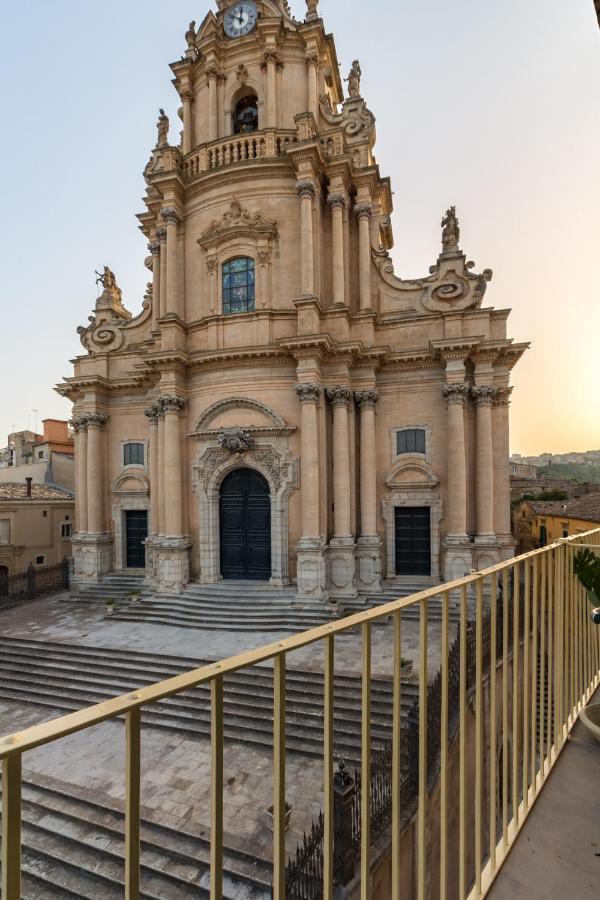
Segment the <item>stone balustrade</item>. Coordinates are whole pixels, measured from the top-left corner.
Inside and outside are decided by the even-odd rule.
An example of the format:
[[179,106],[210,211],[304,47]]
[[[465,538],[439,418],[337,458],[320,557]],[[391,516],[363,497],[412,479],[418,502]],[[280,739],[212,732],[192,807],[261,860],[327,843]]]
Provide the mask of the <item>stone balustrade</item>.
[[218,168],[245,161],[274,158],[280,158],[285,156],[287,146],[296,140],[296,132],[292,130],[269,130],[253,132],[248,134],[238,134],[203,146],[195,150],[186,157],[183,162],[184,177],[189,179]]

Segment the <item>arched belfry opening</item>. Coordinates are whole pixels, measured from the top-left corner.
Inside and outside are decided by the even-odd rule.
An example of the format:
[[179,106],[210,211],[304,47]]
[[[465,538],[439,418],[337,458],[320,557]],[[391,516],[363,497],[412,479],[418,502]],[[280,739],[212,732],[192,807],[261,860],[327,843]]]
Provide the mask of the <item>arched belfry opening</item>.
[[237,101],[232,114],[233,120],[233,132],[236,134],[244,134],[251,133],[258,130],[258,96],[254,93],[249,91]]
[[222,578],[234,580],[268,580],[271,576],[271,500],[268,482],[260,473],[252,469],[241,468],[229,473],[222,482],[219,494],[220,546],[220,565]]

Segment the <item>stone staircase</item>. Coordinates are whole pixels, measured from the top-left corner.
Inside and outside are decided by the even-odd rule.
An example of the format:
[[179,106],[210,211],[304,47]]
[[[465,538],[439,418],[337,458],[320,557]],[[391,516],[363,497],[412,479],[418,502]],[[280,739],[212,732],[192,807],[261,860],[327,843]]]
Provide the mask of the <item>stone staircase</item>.
[[[91,900],[120,900],[124,895],[124,816],[122,812],[56,788],[24,781],[22,799],[22,897],[26,900],[56,898],[87,898]],[[210,897],[210,842],[202,836],[141,819],[141,897],[150,900],[185,900]],[[223,897],[229,900],[264,900],[271,898],[272,864],[257,859],[241,850],[227,847],[224,852]]]
[[[408,579],[386,580],[383,584],[383,589],[382,593],[357,598],[351,601],[344,601],[344,610],[354,613],[381,606],[439,585],[439,581],[427,577],[419,578],[415,577]],[[434,597],[428,601],[428,619],[430,623],[442,622],[442,604],[440,599]],[[402,611],[402,621],[419,621],[420,614],[419,605],[415,604]],[[460,611],[457,603],[452,597],[450,603],[449,621],[454,625],[460,621]]]
[[[142,653],[102,647],[78,646],[47,641],[4,637],[0,659],[0,700],[34,704],[63,712],[70,712],[205,665],[207,660]],[[265,664],[234,673],[225,678],[225,735],[227,739],[272,750],[273,706],[273,669]],[[286,743],[289,752],[322,759],[323,735],[323,675],[318,672],[289,669],[287,675],[286,693],[287,705]],[[177,732],[193,740],[210,737],[210,689],[208,685],[196,687],[143,709],[143,725]],[[352,762],[360,760],[361,734],[361,679],[359,675],[340,674],[335,677],[334,737],[336,754]],[[372,742],[376,747],[391,739],[392,680],[373,678],[372,683]],[[402,693],[402,712],[405,716],[418,695],[418,684],[409,677],[404,681]]]
[[[188,584],[179,595],[171,595],[144,589],[142,580],[131,576],[108,575],[98,584],[79,587],[73,599],[104,601],[111,596],[115,601],[114,620],[144,622],[195,629],[249,632],[282,632],[293,633],[328,623],[339,617],[339,608],[328,604],[304,602],[299,603],[294,588],[277,588],[261,582],[222,581],[212,585]],[[141,593],[141,603],[133,605],[129,597],[130,591],[138,589]]]

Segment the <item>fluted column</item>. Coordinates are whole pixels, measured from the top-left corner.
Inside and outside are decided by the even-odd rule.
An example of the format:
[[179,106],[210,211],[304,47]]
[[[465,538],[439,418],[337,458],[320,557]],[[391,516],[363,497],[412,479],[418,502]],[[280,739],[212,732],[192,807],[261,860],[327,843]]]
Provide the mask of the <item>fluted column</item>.
[[218,139],[218,106],[217,83],[219,74],[218,69],[214,66],[209,66],[206,71],[208,88],[208,137],[209,143]]
[[71,424],[74,430],[75,446],[75,504],[76,532],[80,534],[87,532],[87,420],[85,416],[80,416],[72,420]]
[[164,412],[164,444],[165,466],[165,534],[170,537],[181,537],[183,533],[182,472],[182,460],[180,430],[180,413],[185,407],[187,401],[177,396],[167,396],[161,398],[161,405]]
[[108,417],[101,414],[95,413],[86,415],[87,425],[87,510],[88,526],[87,531],[92,534],[102,534],[105,530],[104,489],[104,435],[102,430],[107,421]]
[[314,184],[310,181],[303,181],[296,184],[301,204],[301,269],[302,275],[301,290],[302,296],[314,296],[314,247],[313,224],[313,201],[315,194]]
[[345,299],[344,249],[344,210],[347,202],[343,193],[334,193],[329,196],[328,201],[332,217],[332,283],[333,303],[344,305]]
[[318,121],[319,106],[318,85],[318,75],[319,57],[317,52],[312,52],[307,54],[306,59],[308,77],[307,80],[307,110],[312,113],[316,121]]
[[444,384],[443,393],[448,405],[447,422],[447,442],[446,446],[447,464],[447,493],[448,501],[447,524],[447,534],[453,538],[467,541],[467,495],[464,405],[469,393],[469,387],[465,383]]
[[350,474],[350,452],[348,426],[348,409],[352,394],[349,388],[342,386],[337,386],[332,389],[328,389],[326,393],[333,409],[333,489],[334,511],[334,538],[347,538],[351,536],[351,512],[350,499],[351,495]]
[[472,388],[472,396],[476,405],[476,498],[477,540],[487,541],[493,537],[494,531],[494,484],[493,471],[494,467],[492,431],[492,405],[497,394],[498,388],[483,385]]
[[159,240],[148,242],[148,249],[151,254],[152,258],[152,330],[156,331],[158,327],[157,323],[160,316],[160,294],[161,262],[160,258],[161,254],[161,246]]
[[359,286],[360,310],[371,309],[371,249],[370,226],[372,215],[372,208],[370,204],[359,204],[355,210],[358,221],[359,235]]
[[361,537],[373,537],[377,535],[377,468],[375,464],[376,453],[375,408],[379,393],[375,390],[356,391],[355,398],[360,410],[360,496],[361,518]]
[[493,477],[494,491],[494,530],[497,536],[512,539],[510,480],[510,440],[509,410],[512,388],[499,388],[493,404],[493,439],[494,473]]
[[162,318],[166,313],[167,283],[167,229],[163,227],[157,229],[156,236],[159,243],[158,270],[158,279],[159,287],[157,301],[157,307],[158,317]]
[[193,95],[191,91],[186,91],[182,94],[183,110],[183,144],[182,149],[184,155],[188,154],[193,148]]
[[179,305],[179,279],[177,246],[178,248],[178,225],[182,219],[181,215],[175,207],[169,207],[162,210],[162,217],[166,224],[167,237],[166,252],[167,269],[166,278],[166,314],[182,317]]
[[262,67],[266,72],[266,117],[265,128],[277,128],[276,82],[276,68],[278,61],[278,53],[274,50],[269,50],[264,53]]
[[166,508],[165,487],[165,426],[164,411],[159,401],[158,407],[157,436],[157,463],[158,467],[157,482],[157,527],[159,536],[166,534],[165,525],[165,512]]
[[320,385],[314,383],[303,383],[296,386],[296,391],[301,404],[301,497],[302,519],[302,538],[318,538],[320,533],[319,520],[319,487],[320,483],[319,472],[317,406],[321,391]]
[[149,422],[149,459],[148,463],[150,484],[150,504],[148,530],[149,536],[156,536],[159,532],[159,479],[158,474],[159,470],[158,459],[158,423],[161,410],[158,404],[154,404],[144,412]]

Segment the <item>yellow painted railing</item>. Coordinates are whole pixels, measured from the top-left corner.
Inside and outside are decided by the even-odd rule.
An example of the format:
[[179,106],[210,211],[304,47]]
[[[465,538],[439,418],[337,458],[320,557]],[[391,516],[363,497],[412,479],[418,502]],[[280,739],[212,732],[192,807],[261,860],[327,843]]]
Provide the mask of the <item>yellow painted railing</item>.
[[[402,837],[401,792],[401,717],[402,613],[409,607],[419,607],[419,690],[416,896],[421,900],[432,894],[443,900],[451,893],[462,900],[485,896],[545,782],[583,705],[600,682],[600,629],[592,624],[587,596],[573,572],[574,555],[582,545],[600,550],[600,529],[546,547],[472,575],[167,680],[0,739],[0,757],[3,763],[2,816],[2,900],[21,900],[21,800],[22,756],[28,751],[124,715],[126,719],[125,842],[126,899],[135,900],[140,896],[140,770],[141,712],[144,706],[201,684],[210,684],[212,765],[210,888],[212,900],[222,899],[223,845],[223,772],[224,720],[223,679],[227,674],[272,660],[274,671],[273,720],[273,898],[285,898],[286,660],[289,652],[320,642],[324,647],[323,838],[324,860],[323,898],[333,899],[334,850],[333,811],[334,734],[333,729],[335,637],[359,626],[362,639],[362,672],[361,785],[370,784],[371,742],[371,634],[373,623],[391,617],[394,648],[392,726],[391,898],[406,897],[400,850]],[[427,868],[427,840],[431,840],[428,726],[428,666],[429,604],[437,598],[441,603],[441,717],[435,741],[439,750],[439,842],[433,853],[439,857],[439,884],[432,885]],[[459,641],[460,661],[457,741],[449,741],[449,687],[450,605],[457,602],[460,612]],[[360,898],[373,898],[371,882],[370,791],[361,790],[361,836]],[[474,616],[475,652],[475,691],[469,688],[467,665],[467,623],[469,608]],[[475,742],[473,771],[467,767],[467,718],[473,704]],[[449,792],[451,745],[458,746],[458,795]],[[449,834],[450,806],[458,803],[458,835]],[[495,761],[497,742],[501,744],[501,765],[485,765],[486,752]],[[475,798],[467,811],[467,796]]]

